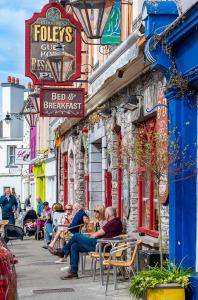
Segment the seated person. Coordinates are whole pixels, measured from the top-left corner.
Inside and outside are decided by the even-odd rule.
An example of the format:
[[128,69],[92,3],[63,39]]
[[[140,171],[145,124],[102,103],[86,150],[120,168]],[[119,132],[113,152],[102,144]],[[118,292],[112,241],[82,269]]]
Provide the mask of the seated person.
[[82,209],[80,205],[76,202],[73,206],[73,210],[74,216],[72,221],[66,228],[66,225],[62,228],[61,229],[55,236],[53,240],[49,245],[49,250],[52,250],[52,252],[55,245],[55,244],[59,237],[62,231],[63,232],[67,232],[68,230],[73,234],[79,232],[80,228],[83,223],[83,216],[86,215],[85,211]]
[[65,215],[65,212],[61,203],[55,203],[53,206],[52,211],[53,209],[52,215],[53,225],[54,229],[58,228],[58,225],[62,225],[61,221],[60,223],[61,217]]
[[90,232],[90,228],[89,224],[90,226],[90,221],[89,216],[83,216],[83,224],[84,224],[81,229],[81,233],[89,233]]
[[73,278],[78,278],[78,270],[79,256],[79,252],[91,252],[95,251],[96,246],[98,237],[99,238],[111,238],[117,236],[121,234],[123,229],[121,220],[116,215],[115,209],[111,207],[107,207],[105,211],[105,218],[107,221],[106,225],[105,225],[98,231],[92,234],[91,237],[81,234],[78,233],[73,235],[69,242],[63,247],[64,257],[65,261],[70,253],[70,266],[61,270],[65,271],[68,271],[67,275],[60,278],[63,280],[65,280]]
[[98,205],[96,205],[96,207],[94,209],[94,223],[95,231],[99,231],[106,223],[107,221],[105,219],[105,215],[104,217],[105,212],[105,208]]
[[54,250],[54,247],[57,240],[60,239],[62,234],[67,230],[67,228],[62,226],[63,225],[69,225],[71,222],[73,218],[72,211],[72,205],[68,204],[66,206],[66,213],[63,209],[62,205],[58,203],[57,202],[57,206],[53,209],[59,208],[59,210],[53,213],[53,221],[54,231],[56,232],[53,240],[49,245],[49,249],[53,254]]

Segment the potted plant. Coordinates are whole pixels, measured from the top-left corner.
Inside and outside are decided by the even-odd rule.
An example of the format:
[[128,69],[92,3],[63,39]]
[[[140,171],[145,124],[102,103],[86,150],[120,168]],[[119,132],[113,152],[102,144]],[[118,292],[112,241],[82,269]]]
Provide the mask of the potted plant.
[[159,300],[168,299],[172,299],[185,300],[185,290],[190,286],[190,282],[191,268],[182,268],[182,262],[177,266],[173,263],[167,260],[162,267],[157,265],[149,270],[145,270],[141,271],[131,279],[129,291],[130,295],[134,297],[138,300],[141,299],[148,300],[152,300],[156,299]]

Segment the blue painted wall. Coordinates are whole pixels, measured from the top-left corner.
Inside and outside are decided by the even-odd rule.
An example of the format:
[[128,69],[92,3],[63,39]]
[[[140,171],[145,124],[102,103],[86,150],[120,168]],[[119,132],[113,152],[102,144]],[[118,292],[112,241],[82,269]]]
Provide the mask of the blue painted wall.
[[[165,74],[168,84],[174,70],[173,63],[175,63],[178,75],[182,78],[188,81],[188,90],[183,91],[179,88],[178,83],[170,88],[166,94],[169,110],[169,130],[171,133],[174,129],[181,135],[180,142],[182,150],[188,145],[186,159],[187,166],[179,173],[175,172],[173,166],[170,166],[169,173],[169,206],[170,220],[169,218],[170,228],[169,236],[170,242],[170,259],[179,263],[184,259],[183,265],[195,269],[196,263],[197,218],[196,216],[197,206],[197,111],[196,96],[198,89],[198,2],[185,14],[175,21],[169,29],[162,33],[162,40],[156,44],[154,42],[155,38],[153,35],[148,41],[145,50],[145,55],[152,64],[152,68],[158,68]],[[198,300],[198,273],[194,273],[192,277],[193,289],[193,300]],[[167,47],[170,47],[171,51],[167,52]],[[153,20],[151,15],[150,21]],[[152,32],[157,32],[157,29]],[[191,166],[188,165],[192,162]]]

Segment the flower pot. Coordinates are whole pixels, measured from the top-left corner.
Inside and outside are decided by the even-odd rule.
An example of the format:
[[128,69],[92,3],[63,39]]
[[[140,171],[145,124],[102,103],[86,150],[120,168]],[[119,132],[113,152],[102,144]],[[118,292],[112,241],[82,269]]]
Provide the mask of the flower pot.
[[163,285],[158,285],[154,288],[152,288],[148,289],[144,298],[144,300],[185,300],[185,289],[183,288],[178,284],[161,284]]

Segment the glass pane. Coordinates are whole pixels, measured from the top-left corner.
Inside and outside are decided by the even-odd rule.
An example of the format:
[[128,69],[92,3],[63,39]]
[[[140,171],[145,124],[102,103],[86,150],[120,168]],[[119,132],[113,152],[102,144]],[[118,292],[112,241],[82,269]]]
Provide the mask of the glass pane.
[[10,147],[10,155],[13,155],[14,153],[14,147]]
[[148,228],[149,228],[150,212],[150,181],[150,177],[149,173],[144,172],[142,176],[143,189],[143,193],[142,214],[142,218],[143,222],[142,223],[143,227]]
[[154,191],[154,212],[153,210],[154,218],[154,230],[158,231],[158,204],[157,200],[158,202],[157,197],[157,186],[155,182]]
[[15,161],[14,156],[10,156],[10,165],[14,165]]

